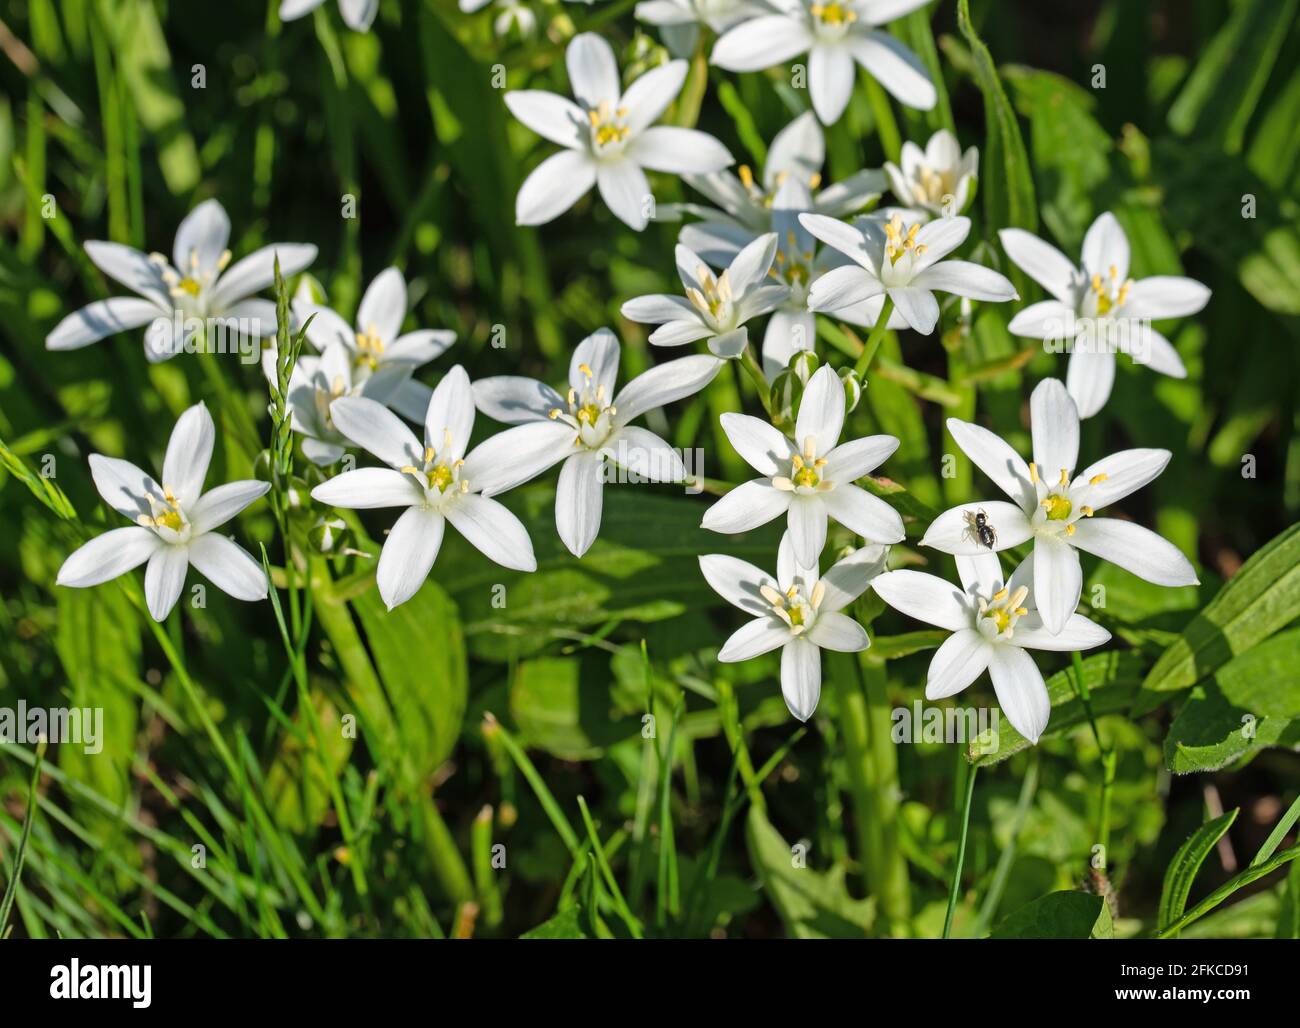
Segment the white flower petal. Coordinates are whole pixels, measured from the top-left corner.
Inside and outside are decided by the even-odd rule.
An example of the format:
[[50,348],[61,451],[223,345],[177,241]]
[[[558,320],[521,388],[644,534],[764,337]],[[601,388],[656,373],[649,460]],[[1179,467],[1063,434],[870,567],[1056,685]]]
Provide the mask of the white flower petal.
[[70,555],[59,569],[56,581],[58,585],[69,587],[89,587],[111,580],[142,564],[164,545],[155,533],[145,527],[131,526],[108,531],[84,544]]
[[816,567],[821,553],[825,545],[828,526],[828,511],[820,496],[793,495],[791,499],[788,514],[788,530],[795,558],[801,567]]
[[[1005,583],[1000,560],[996,552],[985,550],[975,555],[957,555],[954,559],[963,589],[969,594],[973,593],[991,595]],[[1032,586],[1032,577],[1028,583]]]
[[754,658],[789,643],[792,638],[789,628],[773,616],[763,616],[747,623],[730,636],[719,651],[718,660],[725,663],[738,662]]
[[162,276],[162,268],[145,254],[131,247],[118,243],[96,240],[89,240],[83,245],[87,255],[98,268],[110,277],[138,294],[154,302],[155,307],[169,311],[174,305],[168,287]]
[[400,336],[386,349],[383,357],[384,363],[407,363],[417,366],[430,362],[446,351],[456,340],[456,333],[449,330],[416,330]]
[[766,421],[747,415],[728,412],[721,415],[720,422],[729,442],[749,464],[763,475],[770,477],[783,473],[796,450],[787,437]]
[[627,111],[626,122],[628,128],[634,136],[642,133],[657,120],[679,94],[687,76],[689,65],[686,60],[678,59],[648,70],[636,78],[622,95],[619,105]]
[[1067,391],[1076,404],[1080,418],[1090,418],[1102,409],[1111,394],[1115,373],[1116,359],[1114,354],[1105,350],[1094,352],[1076,350],[1070,354],[1067,370]]
[[1010,281],[999,273],[975,263],[958,260],[946,260],[928,267],[913,279],[913,285],[926,289],[942,291],[977,300],[999,302],[1017,299],[1018,295]]
[[379,0],[339,0],[340,13],[345,23],[353,30],[359,32],[368,32],[378,12],[379,6]]
[[813,35],[803,18],[784,15],[764,15],[744,21],[722,35],[714,46],[710,58],[710,63],[730,71],[759,71],[784,62],[807,51],[813,45]]
[[1008,325],[1008,331],[1015,335],[1026,338],[1064,341],[1073,337],[1078,328],[1074,307],[1057,300],[1046,300],[1028,306],[1017,312]]
[[955,216],[935,219],[923,225],[917,233],[916,244],[925,247],[924,254],[915,258],[913,266],[917,274],[939,262],[965,242],[969,234],[971,226],[970,219],[963,216]]
[[575,431],[563,422],[544,421],[520,425],[497,434],[483,441],[465,458],[461,479],[468,480],[472,489],[486,496],[497,495],[532,479],[575,452]]
[[278,243],[262,247],[233,264],[218,279],[212,291],[211,305],[214,310],[223,310],[240,300],[271,286],[274,280],[274,265],[278,257],[282,275],[286,280],[310,266],[317,256],[317,247],[311,244],[289,243]]
[[[372,509],[399,506],[409,506],[424,503],[424,493],[412,476],[387,468],[360,468],[337,475],[315,487],[311,492],[312,497],[321,503],[349,509]],[[219,491],[214,489],[212,495]]]
[[364,293],[357,312],[357,323],[363,332],[374,332],[386,344],[396,340],[406,314],[407,300],[406,284],[402,274],[396,267],[389,267],[375,277]]
[[463,458],[473,428],[475,409],[469,378],[463,367],[458,364],[448,371],[435,389],[426,412],[425,423],[425,446],[434,449],[440,462],[452,462]]
[[547,419],[551,410],[566,409],[565,400],[553,388],[539,381],[520,376],[493,376],[475,381],[472,386],[475,404],[479,411],[493,419],[506,424],[518,424]]
[[1059,633],[1053,634],[1047,630],[1040,615],[1033,611],[1018,620],[1013,631],[1014,645],[1025,648],[1062,652],[1070,652],[1092,648],[1110,641],[1111,633],[1082,615],[1072,614]]
[[397,469],[408,465],[423,467],[423,449],[409,428],[394,414],[380,403],[363,397],[341,397],[332,403],[330,409],[331,416],[340,433],[350,441],[363,448],[385,463]]
[[697,317],[693,320],[682,320],[672,321],[662,325],[649,335],[648,340],[654,346],[672,347],[684,345],[715,336],[715,330],[705,324]]
[[999,238],[1007,255],[1017,266],[1046,290],[1056,300],[1073,310],[1082,276],[1076,267],[1060,250],[1023,229],[1007,228],[999,231]]
[[905,320],[909,327],[926,336],[934,331],[940,316],[940,308],[933,294],[925,289],[917,287],[890,287],[886,294],[894,301],[896,308]]
[[647,411],[664,406],[700,391],[712,381],[724,364],[722,360],[711,355],[698,354],[666,362],[652,368],[628,382],[615,398],[616,424],[624,425]]
[[872,254],[867,245],[867,240],[861,230],[840,220],[819,214],[804,213],[798,216],[799,223],[816,238],[836,250],[846,255],[861,267],[876,277],[876,268]]
[[618,339],[610,329],[601,327],[579,343],[571,357],[569,372],[569,385],[580,394],[589,388],[602,389],[605,397],[613,395],[619,364],[620,356]]
[[772,314],[765,331],[762,347],[762,363],[765,376],[771,382],[788,364],[790,359],[796,352],[813,350],[815,346],[815,317],[810,311],[777,310]]
[[698,318],[697,312],[687,299],[680,296],[661,294],[656,294],[633,298],[622,305],[620,312],[626,319],[643,324],[662,324],[678,321],[687,321]]
[[440,547],[445,529],[445,520],[440,513],[421,507],[411,507],[398,518],[383,545],[376,571],[376,581],[381,597],[389,610],[411,598],[421,587],[429,574]]
[[537,565],[531,540],[524,526],[514,514],[496,500],[468,493],[446,509],[445,517],[468,541],[494,562],[510,569],[530,572],[536,570]]
[[586,152],[573,150],[563,150],[542,161],[531,173],[520,188],[516,198],[516,223],[520,225],[539,225],[547,223],[566,211],[592,188],[596,181],[596,164]]
[[606,457],[635,475],[656,483],[681,483],[687,477],[687,470],[679,454],[668,442],[649,430],[634,426],[625,426],[607,441],[602,450]]
[[540,90],[508,91],[504,97],[505,104],[515,118],[531,130],[546,139],[569,149],[575,149],[585,146],[590,129],[590,122],[581,108],[566,97]]
[[875,578],[871,584],[874,591],[891,607],[917,620],[955,632],[973,627],[973,613],[965,594],[955,585],[931,574],[909,570],[889,571]]
[[849,441],[837,446],[826,454],[827,462],[823,469],[823,476],[833,482],[850,482],[866,475],[882,464],[897,450],[900,444],[899,439],[889,435],[873,435]]
[[920,543],[950,554],[971,556],[989,552],[971,532],[966,516],[983,510],[996,533],[995,552],[1016,546],[1028,540],[1033,534],[1030,522],[1020,507],[1006,501],[994,500],[978,500],[946,510],[931,523]]
[[623,159],[602,161],[597,164],[596,175],[598,188],[602,197],[612,213],[631,228],[640,232],[648,222],[649,212],[653,209],[654,199],[644,173],[639,165],[628,156]]
[[1007,443],[994,433],[977,425],[954,418],[949,418],[946,425],[955,442],[975,465],[1024,510],[1032,510],[1037,502],[1037,491],[1031,482],[1028,465]]
[[1034,543],[1033,600],[1049,632],[1056,633],[1061,631],[1077,608],[1082,588],[1082,573],[1077,551],[1065,542],[1039,536]]
[[163,487],[172,489],[183,507],[191,506],[199,498],[211,459],[215,436],[214,424],[205,404],[201,402],[185,410],[177,422],[170,437],[163,464]]
[[1088,518],[1076,522],[1076,531],[1071,540],[1074,546],[1108,561],[1154,584],[1165,586],[1182,586],[1198,584],[1198,579],[1191,563],[1179,549],[1159,535],[1137,524],[1110,518]]
[[1014,645],[994,645],[990,651],[989,671],[1002,712],[1018,732],[1032,743],[1036,744],[1050,717],[1050,700],[1041,673],[1030,656]]
[[881,32],[869,32],[862,35],[850,34],[843,43],[852,53],[854,58],[900,103],[919,110],[931,110],[937,102],[937,92],[922,63],[910,49],[891,35]]
[[851,483],[838,483],[835,488],[817,495],[826,511],[841,524],[870,542],[882,544],[902,543],[905,535],[904,528],[900,515],[884,501]]
[[813,311],[835,313],[856,305],[882,293],[885,288],[873,274],[854,264],[829,270],[816,279],[809,290],[808,299],[809,309]]
[[734,159],[725,146],[713,136],[699,130],[672,126],[656,126],[647,129],[634,139],[626,152],[634,163],[651,170],[675,174],[705,174],[719,171],[734,163]]
[[815,711],[820,696],[821,678],[820,652],[815,644],[796,637],[785,645],[782,653],[781,670],[782,691],[788,708],[797,719],[806,722]]
[[813,625],[806,634],[808,641],[821,648],[842,652],[857,652],[867,649],[870,644],[868,634],[858,622],[841,613],[823,610],[819,612]]
[[64,317],[46,337],[47,350],[63,351],[81,348],[106,337],[151,323],[158,319],[167,320],[164,312],[154,301],[132,297],[116,297],[94,302]]
[[834,368],[828,364],[824,364],[810,378],[803,392],[796,423],[795,442],[797,447],[804,450],[810,438],[815,441],[815,451],[818,456],[826,454],[836,446],[843,427],[845,412],[845,395],[844,386]]
[[704,514],[701,525],[705,529],[726,534],[740,533],[767,523],[787,512],[790,506],[792,493],[778,489],[765,479],[758,479],[743,483],[730,491],[714,503]]
[[1129,243],[1121,225],[1112,213],[1104,212],[1092,223],[1085,236],[1082,251],[1083,270],[1088,278],[1099,274],[1105,281],[1111,277],[1110,268],[1114,267],[1116,280],[1122,282],[1128,278],[1130,255]]
[[269,491],[271,487],[270,483],[256,480],[242,480],[221,485],[201,495],[186,512],[190,520],[194,534],[207,533],[223,525]]
[[162,622],[168,615],[181,595],[189,562],[186,546],[164,544],[153,552],[149,558],[145,574],[144,589],[148,610],[155,621]]
[[[743,297],[753,289],[763,287],[767,279],[778,249],[778,238],[775,232],[759,236],[745,247],[729,265],[727,273],[731,290],[736,297]],[[750,316],[762,313],[755,309]]]
[[727,555],[711,554],[698,557],[701,572],[708,583],[721,597],[740,609],[760,617],[767,617],[771,612],[770,604],[760,595],[762,586],[777,587],[772,577],[750,563]]
[[814,109],[822,122],[829,125],[838,121],[847,106],[853,90],[855,74],[855,68],[852,57],[846,47],[838,45],[814,45],[809,55],[808,66],[808,86]]
[[942,643],[933,656],[927,674],[925,694],[927,699],[932,701],[946,698],[962,691],[977,679],[988,666],[992,655],[993,645],[988,642],[974,628],[965,628],[956,632]]
[[1187,370],[1181,358],[1170,342],[1147,323],[1139,323],[1137,328],[1138,336],[1138,347],[1130,350],[1135,362],[1161,374],[1180,379],[1187,377]]
[[885,572],[889,551],[888,546],[868,545],[860,547],[831,566],[821,578],[824,593],[819,610],[823,612],[841,610],[863,593],[877,576]]
[[1058,379],[1044,379],[1031,393],[1031,427],[1034,458],[1040,476],[1050,483],[1056,481],[1061,471],[1072,472],[1077,466],[1079,442],[1079,416],[1077,408],[1064,385]]
[[777,188],[788,178],[807,184],[820,171],[825,157],[825,144],[824,135],[813,112],[805,112],[793,120],[774,137],[768,152],[763,171],[764,188],[771,191]]
[[569,456],[563,463],[557,484],[555,509],[557,533],[571,553],[580,557],[589,549],[599,532],[603,506],[602,473],[604,457],[598,453],[585,451]]
[[[1121,451],[1111,455],[1093,464],[1079,474],[1071,485],[1071,491],[1086,490],[1086,502],[1096,511],[1125,497],[1147,485],[1161,474],[1171,459],[1170,451],[1162,449],[1143,448]],[[1105,476],[1104,480],[1094,485],[1088,484],[1097,476]]]
[[216,271],[228,244],[230,231],[230,222],[224,207],[215,199],[208,199],[193,209],[179,225],[174,245],[173,262],[176,270],[183,276],[196,272],[200,273]]
[[200,573],[225,593],[236,599],[250,602],[265,599],[268,594],[268,583],[264,569],[248,552],[231,540],[215,533],[202,535],[192,541],[188,548],[188,559]]
[[1177,276],[1155,276],[1133,282],[1123,309],[1126,317],[1157,320],[1191,315],[1201,310],[1208,302],[1211,292],[1204,284],[1190,278]]
[[602,102],[614,103],[620,98],[621,86],[619,73],[614,53],[609,43],[596,33],[586,32],[575,36],[570,42],[566,50],[566,63],[572,91],[575,98],[588,109],[598,108]]

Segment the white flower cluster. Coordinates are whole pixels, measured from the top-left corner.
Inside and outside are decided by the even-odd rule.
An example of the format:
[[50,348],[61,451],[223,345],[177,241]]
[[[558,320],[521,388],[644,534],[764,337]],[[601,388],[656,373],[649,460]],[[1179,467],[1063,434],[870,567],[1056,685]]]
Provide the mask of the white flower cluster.
[[[565,57],[573,99],[533,90],[506,93],[504,103],[521,123],[562,148],[531,171],[515,200],[518,223],[536,226],[556,218],[595,186],[609,209],[632,229],[688,216],[675,250],[682,295],[643,295],[622,304],[625,319],[651,325],[654,346],[704,349],[657,365],[618,388],[619,341],[603,328],[577,345],[563,385],[503,375],[473,382],[458,364],[431,391],[411,376],[454,344],[454,333],[429,328],[403,332],[409,298],[401,271],[386,269],[365,290],[354,324],[300,292],[292,313],[317,351],[299,358],[290,385],[292,424],[310,461],[328,467],[357,447],[379,463],[334,474],[310,491],[317,502],[343,508],[400,508],[375,567],[378,590],[389,609],[413,596],[431,572],[448,523],[494,562],[525,572],[538,566],[527,529],[496,497],[558,465],[555,529],[569,551],[581,558],[599,535],[606,465],[613,461],[654,482],[683,482],[689,473],[674,448],[636,419],[703,389],[732,358],[752,368],[771,419],[725,412],[721,429],[759,476],[728,491],[703,514],[703,528],[734,535],[785,517],[774,575],[725,554],[700,557],[701,573],[722,597],[752,617],[722,645],[719,660],[746,660],[780,648],[782,692],[793,715],[806,721],[819,703],[821,649],[861,651],[869,633],[845,611],[869,588],[898,610],[952,632],[931,660],[925,694],[933,699],[958,693],[988,669],[1002,709],[1022,735],[1037,742],[1050,713],[1043,677],[1025,649],[1076,651],[1104,644],[1110,633],[1076,612],[1082,588],[1080,549],[1164,586],[1195,583],[1193,566],[1170,542],[1131,522],[1094,515],[1156,478],[1171,459],[1168,450],[1130,449],[1079,468],[1080,421],[1106,403],[1114,373],[1114,352],[1073,353],[1066,384],[1047,378],[1031,394],[1032,461],[981,426],[951,418],[947,427],[962,450],[1009,499],[965,503],[934,518],[919,543],[956,557],[960,587],[916,570],[886,570],[890,547],[905,541],[905,524],[895,508],[860,484],[900,446],[892,435],[841,439],[862,381],[816,359],[816,313],[865,327],[935,332],[942,316],[936,292],[989,303],[1020,299],[1010,280],[988,266],[952,257],[969,236],[979,154],[941,130],[922,148],[908,141],[895,163],[826,186],[820,179],[826,143],[821,128],[844,112],[859,65],[902,103],[929,110],[937,92],[917,58],[879,26],[923,5],[922,0],[646,0],[636,11],[675,47],[706,29],[719,34],[711,63],[732,71],[760,70],[807,53],[812,107],[776,136],[757,178],[712,137],[695,129],[656,124],[684,87],[689,62],[673,59],[624,85],[611,46],[590,32],[572,38]],[[160,481],[125,461],[92,455],[94,481],[107,503],[135,523],[93,539],[67,559],[57,581],[66,586],[92,586],[147,562],[145,589],[151,614],[164,619],[180,595],[189,563],[236,599],[265,598],[266,576],[247,552],[215,531],[269,489],[260,482],[236,482],[203,492],[215,432],[202,403],[183,414],[167,448]],[[91,261],[139,296],[98,301],[66,317],[46,339],[49,349],[67,350],[149,323],[148,359],[173,357],[212,321],[264,338],[276,330],[274,305],[254,295],[269,287],[276,255],[286,276],[310,266],[315,246],[270,245],[230,265],[226,211],[210,199],[181,223],[171,259],[99,241],[85,246]],[[1007,256],[1053,297],[1015,313],[1009,330],[1031,338],[1077,337],[1082,323],[1136,324],[1131,349],[1168,375],[1186,374],[1174,350],[1148,321],[1195,313],[1209,300],[1206,287],[1184,278],[1129,279],[1129,245],[1115,217],[1104,213],[1088,231],[1079,269],[1054,247],[1017,228],[1000,233]],[[645,171],[677,174],[711,202],[657,208]],[[781,410],[768,383],[801,366],[797,399]],[[859,542],[822,572],[832,521]],[[378,3],[339,0],[349,25],[368,29]],[[509,427],[470,448],[477,412]],[[1008,576],[996,554],[1029,545],[1033,549]],[[765,316],[760,373],[747,325]],[[321,0],[283,0],[282,18],[300,17]],[[900,205],[866,213],[888,187]]]

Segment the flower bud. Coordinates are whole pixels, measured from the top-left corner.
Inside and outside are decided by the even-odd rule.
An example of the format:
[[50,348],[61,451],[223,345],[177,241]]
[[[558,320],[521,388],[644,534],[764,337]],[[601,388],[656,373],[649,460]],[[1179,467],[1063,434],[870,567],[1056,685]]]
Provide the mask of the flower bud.
[[799,379],[801,383],[805,385],[820,365],[820,359],[814,351],[804,350],[797,350],[790,360],[788,367]]
[[854,410],[860,401],[863,392],[864,384],[854,370],[848,367],[840,369],[839,373],[845,392],[845,413],[850,413]]
[[308,533],[309,544],[317,551],[323,554],[327,554],[335,552],[340,548],[347,533],[346,523],[340,518],[322,516],[312,527]]

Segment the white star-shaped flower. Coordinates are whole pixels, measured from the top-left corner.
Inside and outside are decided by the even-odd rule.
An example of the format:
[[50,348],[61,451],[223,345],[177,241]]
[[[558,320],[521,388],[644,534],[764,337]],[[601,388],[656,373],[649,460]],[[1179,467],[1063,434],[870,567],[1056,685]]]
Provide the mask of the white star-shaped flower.
[[[1031,394],[1031,425],[1034,462],[1028,465],[1006,442],[985,428],[952,418],[947,423],[951,435],[969,458],[1014,501],[975,501],[943,512],[930,526],[920,543],[956,555],[973,556],[1034,541],[1034,593],[1048,631],[1062,632],[1077,607],[1083,584],[1078,549],[1095,555],[1157,585],[1174,586],[1198,584],[1192,564],[1175,546],[1155,533],[1129,521],[1094,517],[1094,513],[1148,484],[1164,470],[1172,454],[1164,449],[1131,449],[1106,457],[1077,474],[1080,423],[1076,406],[1059,379],[1045,379]],[[982,510],[995,535],[989,548],[972,527],[972,518]]]
[[1049,632],[1035,607],[1034,592],[1035,573],[1033,556],[1022,563],[1005,583],[998,558],[993,553],[956,557],[961,589],[934,575],[911,570],[890,571],[872,580],[872,589],[890,606],[918,620],[952,632],[932,657],[927,677],[926,698],[934,701],[963,691],[988,669],[1002,711],[1020,734],[1036,744],[1050,717],[1050,702],[1043,676],[1026,650],[1075,651],[1101,646],[1111,638],[1110,633],[1084,616],[1072,613],[1057,633]]
[[698,354],[660,364],[631,380],[615,395],[619,356],[618,339],[606,328],[582,340],[572,356],[566,397],[543,382],[517,376],[496,376],[474,383],[474,399],[480,412],[515,427],[486,440],[479,450],[499,455],[511,474],[484,490],[490,493],[518,485],[562,461],[556,495],[556,523],[558,535],[573,555],[581,557],[597,538],[601,521],[605,464],[610,460],[653,482],[682,482],[687,472],[679,454],[661,437],[629,422],[649,411],[698,392],[714,378],[724,361],[709,355]]
[[89,459],[93,479],[102,499],[136,525],[110,530],[85,544],[68,557],[58,572],[57,585],[86,588],[115,578],[148,561],[143,585],[148,608],[155,621],[165,620],[180,596],[190,563],[221,590],[239,600],[252,601],[267,597],[267,581],[262,567],[240,546],[215,531],[270,489],[269,483],[251,480],[231,482],[204,493],[202,489],[213,451],[215,427],[203,403],[185,410],[171,433],[164,460],[161,484],[129,461],[93,454]]
[[765,70],[805,53],[809,54],[807,76],[813,106],[819,118],[828,125],[838,121],[847,105],[854,86],[856,61],[903,105],[927,111],[935,106],[938,94],[921,62],[909,48],[878,27],[924,6],[929,0],[771,0],[777,12],[751,18],[730,29],[715,43],[710,62],[727,70],[741,72]]
[[1129,278],[1130,246],[1122,227],[1112,213],[1105,212],[1095,220],[1084,237],[1081,268],[1077,268],[1058,248],[1021,229],[1003,229],[999,235],[1007,256],[1054,298],[1026,306],[1011,320],[1009,331],[1021,337],[1071,342],[1066,384],[1083,418],[1094,416],[1108,400],[1114,382],[1116,350],[1126,352],[1153,370],[1177,378],[1185,378],[1186,369],[1171,343],[1152,328],[1149,321],[1191,315],[1203,309],[1211,295],[1209,288],[1187,276],[1155,276],[1135,281]]
[[332,420],[344,435],[390,467],[349,470],[312,489],[313,498],[333,506],[357,509],[407,507],[390,531],[381,552],[375,576],[381,596],[389,610],[414,596],[429,574],[440,547],[447,521],[488,558],[507,568],[524,571],[537,569],[531,541],[523,524],[504,505],[482,494],[487,491],[504,491],[501,481],[513,475],[510,452],[483,449],[490,440],[466,454],[475,416],[472,388],[466,372],[459,364],[449,371],[433,392],[424,423],[423,447],[403,422],[383,405],[362,397],[343,397],[332,403]]
[[792,539],[787,532],[780,542],[776,577],[771,576],[746,561],[724,555],[712,554],[699,557],[701,571],[712,588],[726,600],[755,618],[731,635],[718,654],[720,662],[741,662],[782,647],[781,680],[783,694],[791,714],[806,722],[816,710],[821,684],[820,649],[854,652],[869,648],[869,638],[863,627],[841,611],[868,588],[874,577],[884,570],[889,549],[871,544],[856,550],[820,575],[817,560],[806,565],[797,560]]
[[884,167],[894,194],[902,203],[922,217],[959,215],[963,213],[970,201],[978,170],[979,156],[978,149],[972,146],[963,153],[955,136],[945,128],[932,135],[924,151],[910,140],[901,145],[900,166],[888,161]]
[[595,185],[612,213],[635,230],[645,228],[655,203],[643,169],[678,174],[715,172],[733,163],[731,155],[716,138],[695,129],[653,125],[682,89],[689,63],[678,59],[645,72],[623,91],[614,52],[605,40],[589,32],[576,35],[566,49],[566,63],[576,103],[557,94],[534,90],[507,92],[504,99],[512,114],[534,132],[566,148],[543,161],[526,179],[516,199],[516,221],[522,225],[542,225],[563,213]]
[[650,295],[628,300],[621,308],[622,315],[634,322],[660,325],[648,338],[652,345],[676,346],[704,339],[713,355],[726,359],[738,357],[747,345],[746,321],[770,312],[789,297],[789,288],[768,278],[777,250],[777,235],[770,233],[758,238],[744,248],[720,275],[715,276],[702,259],[688,248],[679,244],[675,253],[678,272],[687,296]]
[[227,329],[263,338],[274,334],[277,327],[274,302],[252,297],[273,283],[276,256],[286,279],[308,267],[318,254],[315,245],[287,243],[267,245],[232,264],[229,249],[230,221],[220,202],[210,198],[191,211],[178,228],[171,262],[161,253],[146,254],[122,244],[94,240],[85,242],[86,255],[106,274],[135,292],[138,297],[116,297],[92,303],[65,317],[45,339],[49,350],[75,350],[117,333],[146,325],[145,355],[153,363],[175,356],[205,327],[193,322],[211,320]]
[[845,416],[844,386],[832,366],[824,365],[810,377],[800,402],[793,441],[762,419],[737,413],[722,414],[721,424],[731,444],[763,477],[741,484],[713,504],[705,514],[701,527],[727,534],[741,533],[786,515],[795,556],[801,567],[814,567],[825,544],[830,517],[873,544],[901,543],[905,535],[901,517],[892,507],[853,483],[883,463],[900,446],[897,437],[879,434],[838,444]]

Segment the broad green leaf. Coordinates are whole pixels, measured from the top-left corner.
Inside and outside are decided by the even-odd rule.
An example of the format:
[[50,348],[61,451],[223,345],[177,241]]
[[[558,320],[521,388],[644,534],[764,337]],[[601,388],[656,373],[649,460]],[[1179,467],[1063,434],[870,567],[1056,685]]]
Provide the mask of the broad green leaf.
[[770,899],[780,915],[789,935],[796,938],[861,938],[868,934],[874,920],[874,899],[856,900],[849,896],[844,880],[845,872],[841,865],[823,873],[804,866],[796,866],[792,849],[757,806],[751,806],[747,815],[746,839],[752,865]]
[[593,759],[601,754],[606,746],[635,734],[641,729],[639,719],[625,718],[617,722],[613,716],[613,676],[603,651],[592,650],[582,657],[543,657],[519,662],[510,683],[510,707],[522,745],[540,748],[564,760]]
[[[199,183],[200,171],[197,149],[185,122],[185,107],[180,98],[173,78],[171,56],[151,0],[120,0],[105,6],[117,7],[117,23],[123,27],[117,37],[121,48],[118,57],[134,103],[135,111],[145,129],[153,135],[159,148],[159,164],[168,188],[174,195],[187,192]],[[210,71],[215,75],[220,73],[214,66]]]
[[558,913],[554,917],[521,935],[520,939],[585,939],[590,937],[585,929],[581,908],[576,904]]
[[971,21],[968,0],[959,0],[957,11],[959,28],[970,47],[975,79],[984,97],[986,134],[985,145],[981,153],[982,162],[980,184],[985,200],[985,232],[990,235],[1001,227],[1016,226],[1033,232],[1038,226],[1037,204],[1029,159],[1015,114],[1003,88],[997,67],[989,50],[976,33]]
[[1213,141],[1229,152],[1240,152],[1246,129],[1263,92],[1296,12],[1297,0],[1247,0],[1237,5],[1228,20],[1203,53],[1169,112],[1168,123],[1178,134]]
[[[1127,710],[1137,690],[1145,664],[1140,655],[1130,651],[1113,650],[1083,659],[1084,677],[1088,685],[1094,715],[1098,717]],[[1069,730],[1087,722],[1087,715],[1077,693],[1073,670],[1068,668],[1047,678],[1046,683],[1052,710],[1044,737]],[[968,760],[981,766],[999,763],[1032,745],[1005,718],[999,717],[998,724],[969,743]]]
[[1067,890],[1048,894],[1015,911],[994,928],[989,937],[1007,939],[1112,939],[1114,932],[1110,911],[1102,896]]
[[[1143,692],[1170,692],[1189,688],[1244,651],[1300,616],[1300,524],[1293,525],[1256,552],[1205,608],[1189,624],[1181,637],[1160,657],[1143,684]],[[1138,714],[1156,705],[1149,700],[1139,704]]]
[[[58,589],[58,616],[56,648],[69,683],[66,700],[49,700],[54,706],[62,702],[82,710],[83,745],[64,744],[58,747],[58,765],[70,776],[116,803],[126,803],[131,787],[130,768],[136,744],[138,702],[135,691],[140,671],[141,649],[137,616],[122,590],[110,583],[94,590]],[[88,753],[84,726],[87,708],[101,735]],[[108,830],[108,823],[95,816],[96,830]]]
[[352,601],[374,660],[374,665],[392,709],[408,767],[421,779],[435,770],[447,759],[459,736],[467,701],[467,668],[464,641],[456,606],[438,584],[430,579],[412,599],[388,612],[376,588],[367,590]]
[[1206,858],[1235,821],[1240,808],[1234,809],[1202,825],[1183,843],[1168,866],[1164,878],[1158,914],[1158,929],[1163,930],[1171,926],[1183,915],[1192,885],[1199,870]]
[[320,728],[320,740],[324,745],[323,760],[311,722],[300,710],[293,716],[294,732],[285,732],[277,755],[267,772],[265,786],[270,809],[277,824],[295,833],[305,833],[317,827],[330,805],[330,780],[341,774],[354,743],[341,729],[339,712],[325,694],[315,691],[311,696]]

